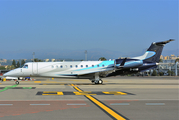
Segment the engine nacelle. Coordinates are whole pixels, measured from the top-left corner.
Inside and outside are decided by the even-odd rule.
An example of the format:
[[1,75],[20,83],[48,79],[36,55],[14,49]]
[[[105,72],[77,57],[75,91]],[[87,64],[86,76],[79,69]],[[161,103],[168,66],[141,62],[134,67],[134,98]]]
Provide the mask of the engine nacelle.
[[137,68],[143,65],[143,61],[142,60],[134,59],[116,59],[115,62],[115,68],[118,69],[124,69],[133,68]]

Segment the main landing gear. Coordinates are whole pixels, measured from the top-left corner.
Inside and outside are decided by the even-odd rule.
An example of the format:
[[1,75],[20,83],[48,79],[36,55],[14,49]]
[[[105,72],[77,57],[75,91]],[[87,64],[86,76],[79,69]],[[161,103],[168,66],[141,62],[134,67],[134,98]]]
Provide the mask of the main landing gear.
[[91,79],[91,82],[94,84],[103,84],[103,81],[100,79],[99,74],[100,73],[95,73],[94,79]]
[[94,84],[103,84],[103,82],[100,78],[100,80],[92,80],[91,82]]

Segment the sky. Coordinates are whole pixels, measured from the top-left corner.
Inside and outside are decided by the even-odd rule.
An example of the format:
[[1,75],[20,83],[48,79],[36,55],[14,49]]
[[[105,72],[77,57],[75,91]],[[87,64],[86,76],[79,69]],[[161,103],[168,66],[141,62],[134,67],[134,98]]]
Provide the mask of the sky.
[[167,55],[173,54],[178,55],[179,44],[178,39],[178,10],[179,12],[178,6],[179,4],[177,0],[103,0],[30,0],[0,0],[0,44],[1,42],[0,58],[5,59],[26,59],[32,58],[32,53],[35,52],[35,57],[42,59],[47,58],[65,58],[84,59],[84,51],[87,50],[89,59],[96,59],[100,57],[114,58],[122,56],[128,56],[142,55],[145,50],[149,47],[152,42],[164,41],[170,39],[175,39],[175,41],[166,45],[162,54]]

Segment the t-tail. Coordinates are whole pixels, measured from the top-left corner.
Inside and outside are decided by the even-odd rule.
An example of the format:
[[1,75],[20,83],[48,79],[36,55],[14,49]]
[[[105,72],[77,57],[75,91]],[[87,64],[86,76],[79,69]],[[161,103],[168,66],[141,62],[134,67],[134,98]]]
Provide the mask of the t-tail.
[[131,59],[137,59],[142,60],[146,62],[150,62],[159,63],[160,58],[163,48],[165,45],[166,44],[172,41],[175,41],[173,39],[169,39],[169,40],[161,42],[155,42],[151,44],[151,45],[145,53],[144,55],[138,57],[134,57]]

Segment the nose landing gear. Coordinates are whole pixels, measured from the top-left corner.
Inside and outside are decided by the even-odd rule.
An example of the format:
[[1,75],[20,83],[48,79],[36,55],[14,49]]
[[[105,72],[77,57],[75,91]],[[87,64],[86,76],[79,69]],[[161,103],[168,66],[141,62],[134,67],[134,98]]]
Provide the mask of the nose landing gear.
[[18,85],[19,83],[19,81],[15,81],[15,84]]

